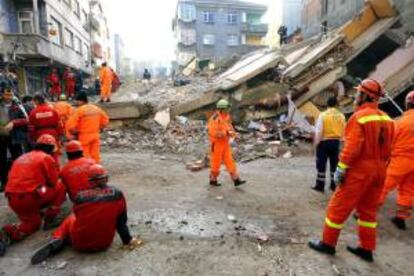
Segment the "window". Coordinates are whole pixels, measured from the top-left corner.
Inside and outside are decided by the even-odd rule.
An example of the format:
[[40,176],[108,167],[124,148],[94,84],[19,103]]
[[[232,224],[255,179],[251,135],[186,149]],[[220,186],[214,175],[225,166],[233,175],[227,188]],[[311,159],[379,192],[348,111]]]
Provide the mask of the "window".
[[181,29],[180,32],[180,42],[185,45],[189,46],[195,44],[196,42],[196,31],[193,29]]
[[233,13],[229,13],[228,15],[227,13],[227,23],[232,25],[237,24],[237,14]]
[[212,12],[206,11],[204,12],[203,13],[203,22],[206,23],[214,23],[214,14]]
[[82,10],[82,15],[81,20],[84,28],[87,29],[88,27],[88,15],[86,11],[84,10]]
[[178,18],[182,20],[188,22],[194,21],[196,18],[196,9],[194,5],[188,4],[182,3],[184,4],[181,4],[179,9],[178,12]]
[[206,34],[208,35],[204,35],[203,38],[203,44],[206,45],[214,45],[215,43],[215,36],[211,34]]
[[28,33],[33,33],[34,28],[33,27],[33,16],[32,12],[28,11],[23,11],[25,12],[18,12],[18,16],[20,32],[23,33],[27,34]]
[[87,44],[85,42],[83,45],[83,53],[84,61],[89,63],[89,48]]
[[63,0],[65,4],[69,7],[71,7],[71,0]]
[[69,29],[65,28],[65,45],[73,49],[74,47],[74,36],[73,34]]
[[236,35],[228,35],[227,40],[227,45],[230,46],[238,46],[239,44],[239,37]]
[[77,15],[78,18],[80,18],[80,5],[78,0],[74,0],[74,4],[73,7],[75,15]]
[[62,24],[58,21],[55,18],[51,17],[50,22],[51,20],[50,29],[52,29],[56,31],[53,35],[50,31],[49,34],[49,38],[51,42],[56,44],[58,45],[62,45]]
[[74,48],[77,53],[82,54],[82,42],[80,38],[79,37],[75,37],[75,43]]

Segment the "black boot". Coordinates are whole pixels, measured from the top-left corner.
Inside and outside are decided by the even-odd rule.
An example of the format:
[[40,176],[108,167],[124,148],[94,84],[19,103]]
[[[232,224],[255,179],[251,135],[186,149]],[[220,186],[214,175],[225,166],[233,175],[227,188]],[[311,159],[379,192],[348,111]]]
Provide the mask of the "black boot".
[[216,180],[210,180],[210,186],[220,187],[221,185],[221,183],[220,183]]
[[308,242],[308,246],[312,249],[321,253],[327,254],[330,255],[335,255],[336,252],[335,247],[330,246],[319,240],[312,240]]
[[239,178],[238,178],[234,180],[234,184],[236,188],[237,187],[246,183],[246,180],[243,180]]
[[43,230],[46,231],[53,229],[57,227],[63,222],[64,218],[60,216],[55,216],[57,217],[45,218],[44,221],[43,226]]
[[322,184],[317,183],[316,185],[311,187],[312,189],[318,192],[323,193],[324,193],[324,185]]
[[34,265],[38,264],[42,262],[48,258],[56,254],[63,249],[64,245],[63,241],[58,239],[53,239],[45,245],[36,251],[34,255],[32,256],[31,260],[31,264]]
[[332,192],[334,192],[336,188],[336,184],[332,181],[330,185],[330,188]]
[[391,221],[398,229],[402,230],[406,230],[406,225],[405,220],[402,219],[397,217],[393,217],[391,220]]
[[348,246],[346,247],[348,251],[357,256],[363,260],[369,262],[373,262],[373,255],[372,251],[364,249],[360,247],[356,247]]
[[3,257],[5,254],[10,244],[10,238],[8,234],[2,230],[1,232],[0,230],[0,257]]

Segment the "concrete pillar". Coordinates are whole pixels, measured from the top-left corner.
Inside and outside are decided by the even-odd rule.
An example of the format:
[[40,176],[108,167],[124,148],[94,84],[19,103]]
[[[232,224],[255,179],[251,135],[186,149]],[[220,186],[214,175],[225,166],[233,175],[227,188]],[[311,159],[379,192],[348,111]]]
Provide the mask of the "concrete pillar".
[[40,25],[38,4],[38,0],[32,0],[33,6],[34,27],[34,31],[36,34],[40,34]]

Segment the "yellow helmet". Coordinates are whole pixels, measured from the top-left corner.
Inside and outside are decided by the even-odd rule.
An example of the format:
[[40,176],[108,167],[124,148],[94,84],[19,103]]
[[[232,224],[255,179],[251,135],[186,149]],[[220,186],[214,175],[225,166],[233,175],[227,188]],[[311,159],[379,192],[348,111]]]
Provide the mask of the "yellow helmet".
[[59,97],[59,100],[62,101],[67,101],[68,100],[66,95],[65,94],[61,94]]
[[228,109],[230,108],[230,104],[226,99],[222,99],[218,101],[216,105],[216,108],[219,109]]

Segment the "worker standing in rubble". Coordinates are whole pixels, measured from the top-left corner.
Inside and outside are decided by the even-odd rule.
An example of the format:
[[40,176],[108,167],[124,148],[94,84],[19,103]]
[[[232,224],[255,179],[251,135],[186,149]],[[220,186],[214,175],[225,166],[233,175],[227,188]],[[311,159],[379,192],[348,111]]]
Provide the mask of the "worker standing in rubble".
[[208,121],[208,131],[211,149],[210,160],[210,165],[211,169],[210,176],[210,185],[215,186],[222,186],[218,181],[218,177],[220,173],[221,164],[224,163],[236,187],[245,183],[246,181],[240,179],[235,162],[232,155],[230,140],[236,138],[236,133],[232,125],[231,118],[229,113],[230,105],[228,101],[224,99],[222,99],[216,104],[217,110]]
[[84,157],[82,147],[79,141],[73,140],[67,143],[65,147],[68,160],[68,163],[61,169],[60,177],[62,181],[71,200],[74,201],[76,198],[79,192],[90,188],[89,184],[88,175],[88,171],[91,166],[97,163],[92,159]]
[[398,192],[397,199],[397,204],[398,208],[396,214],[391,220],[396,227],[402,230],[406,230],[406,220],[410,217],[414,203],[414,141],[414,91],[407,94],[405,102],[407,111],[404,114],[401,119],[396,122],[395,127],[395,133],[391,156],[390,164],[388,164],[385,185],[380,200],[380,204],[383,204],[388,193],[396,187]]
[[54,104],[54,107],[59,116],[61,127],[65,133],[66,137],[70,139],[70,135],[66,130],[66,125],[67,121],[74,111],[74,109],[70,103],[69,104],[68,99],[65,94],[61,94],[59,97],[59,101]]
[[341,153],[337,169],[335,173],[335,181],[338,186],[328,205],[322,240],[315,240],[308,242],[311,248],[322,253],[334,255],[338,238],[346,220],[355,208],[359,216],[358,225],[360,242],[358,247],[346,246],[349,251],[367,262],[372,262],[376,243],[377,212],[379,200],[384,184],[386,166],[391,154],[391,146],[394,133],[394,124],[390,117],[379,109],[379,100],[384,94],[383,88],[376,80],[366,79],[356,88],[357,92],[355,103],[357,107],[355,112],[348,122],[345,131],[345,146]]
[[53,101],[59,97],[62,91],[61,90],[60,79],[56,68],[53,68],[49,75],[48,74],[47,81],[48,83],[50,88],[49,90],[49,94],[52,100]]
[[[8,182],[5,191],[10,207],[20,220],[20,224],[9,224],[4,226],[0,232],[0,256],[3,256],[11,242],[16,242],[21,240],[38,230],[41,225],[43,216],[45,230],[52,228],[58,223],[57,218],[61,210],[61,206],[65,200],[66,195],[64,186],[58,181],[59,169],[57,163],[51,156],[57,147],[56,141],[53,136],[45,134],[39,137],[32,151],[21,156],[14,163],[11,169]],[[41,213],[43,208],[47,208],[45,212]]]
[[99,72],[100,85],[101,89],[101,102],[110,102],[111,100],[111,92],[112,88],[113,76],[111,69],[108,67],[106,62],[103,62]]
[[88,103],[88,98],[86,94],[82,92],[77,95],[76,99],[79,106],[72,115],[67,122],[67,131],[73,136],[77,137],[82,146],[85,157],[92,158],[98,163],[100,163],[100,133],[109,122],[109,117],[102,109],[95,105]]
[[316,184],[311,188],[319,192],[324,193],[326,173],[326,164],[329,159],[330,167],[330,182],[331,180],[330,188],[333,192],[336,186],[333,178],[338,162],[340,146],[346,122],[345,116],[337,109],[338,102],[335,96],[328,99],[327,103],[328,107],[326,111],[321,113],[317,121],[314,142],[316,150],[316,159],[317,175]]
[[37,250],[31,259],[31,264],[37,264],[56,254],[63,249],[66,244],[71,244],[73,248],[79,251],[90,252],[96,252],[106,250],[113,242],[115,231],[119,234],[125,249],[131,250],[140,246],[142,242],[139,238],[133,238],[130,234],[127,224],[127,208],[126,201],[122,192],[114,187],[108,186],[108,172],[100,165],[94,165],[89,168],[88,173],[90,188],[79,193],[74,201],[73,214],[69,216],[53,234],[52,239],[44,246]]

